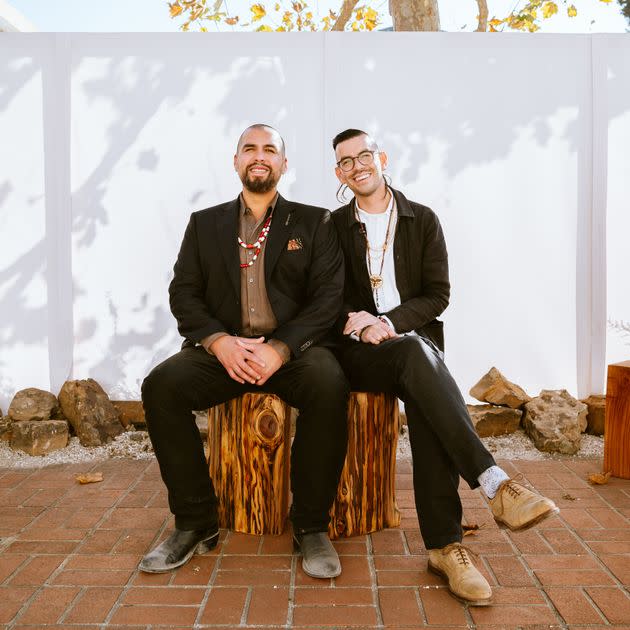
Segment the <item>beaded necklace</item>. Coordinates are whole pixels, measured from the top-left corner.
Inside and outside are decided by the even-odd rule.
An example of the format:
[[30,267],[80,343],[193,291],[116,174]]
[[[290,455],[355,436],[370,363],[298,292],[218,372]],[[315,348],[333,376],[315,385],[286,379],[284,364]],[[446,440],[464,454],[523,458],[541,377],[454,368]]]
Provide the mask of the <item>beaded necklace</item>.
[[265,222],[256,240],[252,244],[244,242],[238,235],[237,237],[239,245],[245,249],[256,249],[253,257],[248,263],[240,263],[240,268],[246,268],[252,266],[257,259],[261,251],[262,246],[266,239],[270,229],[270,225],[272,218],[272,212]]

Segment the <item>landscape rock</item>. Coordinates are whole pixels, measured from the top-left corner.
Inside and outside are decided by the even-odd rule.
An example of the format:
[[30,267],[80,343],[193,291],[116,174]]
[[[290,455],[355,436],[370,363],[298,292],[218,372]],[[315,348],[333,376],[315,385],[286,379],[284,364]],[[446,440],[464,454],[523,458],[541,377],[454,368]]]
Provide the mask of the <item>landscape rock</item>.
[[519,427],[522,415],[521,410],[495,406],[491,405],[467,405],[470,416],[476,431],[480,437],[488,437],[504,435],[515,432]]
[[507,380],[498,369],[492,367],[489,372],[482,377],[470,390],[470,395],[480,401],[502,406],[507,406],[514,409],[520,408],[531,399],[523,389],[517,385]]
[[65,448],[68,442],[68,425],[66,421],[60,420],[40,420],[36,421],[21,421],[13,423],[10,445],[12,449],[23,451],[32,456],[44,456],[54,451]]
[[543,390],[538,397],[533,399],[525,405],[525,414],[523,418],[523,425],[526,432],[539,450],[547,452],[557,452],[571,455],[576,453],[580,448],[582,432],[586,429],[588,409],[587,405],[575,399],[565,390]]
[[59,400],[63,413],[70,423],[83,446],[100,446],[124,432],[124,428],[118,418],[118,412],[100,385],[93,379],[66,381],[59,394]]
[[604,435],[605,425],[605,415],[606,397],[603,395],[592,395],[581,401],[588,406],[587,423],[587,433],[595,435]]
[[0,416],[0,441],[10,442],[11,439],[12,427],[13,424],[9,418]]
[[131,427],[146,426],[143,405],[141,401],[111,401],[118,414],[119,420],[125,428]]
[[8,409],[8,416],[14,421],[40,421],[47,420],[59,414],[59,403],[56,397],[52,393],[36,388],[29,388],[18,391],[15,395]]

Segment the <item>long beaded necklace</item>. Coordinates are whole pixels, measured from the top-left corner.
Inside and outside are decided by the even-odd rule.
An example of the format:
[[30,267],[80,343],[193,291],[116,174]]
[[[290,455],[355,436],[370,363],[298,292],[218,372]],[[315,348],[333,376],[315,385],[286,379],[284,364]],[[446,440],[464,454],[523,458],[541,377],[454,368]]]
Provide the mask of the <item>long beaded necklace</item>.
[[252,266],[257,259],[261,251],[262,246],[266,239],[269,232],[273,213],[271,213],[265,222],[256,240],[252,244],[244,242],[238,235],[237,237],[239,245],[245,249],[256,249],[253,257],[248,263],[240,263],[240,268],[246,268]]
[[[369,242],[367,232],[364,224],[360,221],[357,210],[355,205],[355,215],[361,226],[361,231],[365,239],[367,250],[367,258],[368,272],[371,286],[375,295],[376,306],[378,307],[378,289],[383,286],[383,270],[386,251],[389,245],[389,240],[392,221],[395,209],[391,209],[388,221],[385,239],[383,245],[379,248],[372,247]],[[380,248],[381,254],[380,266],[378,274],[374,274],[372,270],[371,257],[370,251],[378,251]]]

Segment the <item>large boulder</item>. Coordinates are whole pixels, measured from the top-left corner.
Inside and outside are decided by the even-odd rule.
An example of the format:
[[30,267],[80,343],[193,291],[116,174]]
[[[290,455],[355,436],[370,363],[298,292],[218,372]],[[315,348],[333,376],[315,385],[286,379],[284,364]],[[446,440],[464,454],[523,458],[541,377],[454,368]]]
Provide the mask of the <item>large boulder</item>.
[[143,405],[141,401],[111,401],[116,410],[121,423],[125,429],[137,427],[142,427],[146,426]]
[[506,379],[497,368],[492,367],[489,372],[482,377],[470,390],[470,395],[480,401],[502,406],[507,406],[514,409],[520,408],[531,399],[522,388]]
[[487,437],[504,435],[515,432],[519,427],[522,414],[521,410],[504,407],[499,407],[491,405],[467,405],[470,416],[475,429],[480,437]]
[[543,390],[538,397],[533,399],[525,405],[525,413],[523,419],[523,425],[526,432],[539,450],[549,452],[556,452],[573,455],[579,450],[581,443],[581,434],[586,429],[588,409],[587,405],[575,399],[565,390]]
[[72,426],[82,445],[90,447],[103,445],[125,431],[119,419],[117,411],[100,385],[93,379],[66,381],[62,387],[58,397],[63,413]]
[[588,406],[587,424],[587,433],[595,435],[604,435],[605,425],[605,417],[606,397],[603,395],[592,395],[581,401]]
[[8,416],[14,421],[39,421],[46,420],[57,417],[59,413],[59,404],[57,399],[52,393],[36,388],[28,388],[18,391],[15,395],[8,409]]
[[66,421],[60,420],[40,420],[36,421],[21,421],[12,423],[11,448],[15,450],[20,450],[34,456],[43,456],[55,451],[66,447],[68,440],[68,425]]

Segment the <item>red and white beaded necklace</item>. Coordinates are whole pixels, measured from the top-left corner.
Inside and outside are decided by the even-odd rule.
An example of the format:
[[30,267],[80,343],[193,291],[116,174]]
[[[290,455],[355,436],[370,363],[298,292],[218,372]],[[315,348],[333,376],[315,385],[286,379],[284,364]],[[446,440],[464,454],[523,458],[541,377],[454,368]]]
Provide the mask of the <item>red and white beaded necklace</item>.
[[246,268],[252,266],[259,256],[262,246],[266,239],[270,229],[270,225],[272,218],[272,212],[265,222],[256,240],[252,244],[244,242],[238,235],[238,244],[245,249],[254,249],[256,250],[252,259],[246,263],[240,263],[240,268]]

